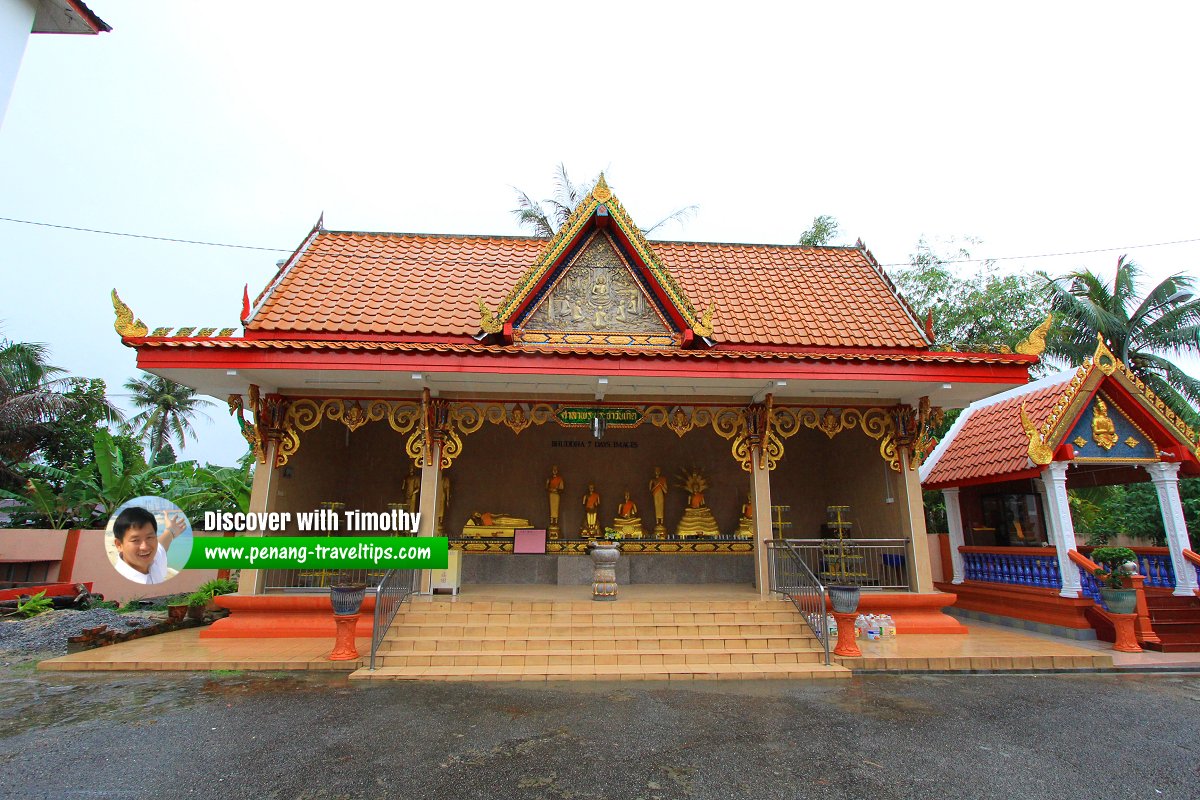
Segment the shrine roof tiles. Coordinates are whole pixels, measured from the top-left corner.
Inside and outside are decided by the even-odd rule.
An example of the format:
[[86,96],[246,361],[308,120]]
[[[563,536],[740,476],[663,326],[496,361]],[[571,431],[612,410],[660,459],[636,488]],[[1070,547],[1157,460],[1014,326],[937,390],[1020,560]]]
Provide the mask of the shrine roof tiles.
[[[480,329],[479,298],[495,309],[547,245],[537,238],[334,232],[321,231],[264,296],[246,329],[265,334],[284,335],[288,332],[325,333],[349,339],[356,334],[389,335],[421,334],[459,338],[473,335]],[[698,310],[715,303],[713,339],[722,344],[810,347],[927,348],[920,331],[878,270],[858,248],[840,248],[683,242],[651,242],[652,250]]]
[[1028,457],[1029,439],[1021,424],[1020,411],[1023,402],[1033,424],[1040,428],[1050,415],[1056,403],[1067,390],[1075,371],[1052,376],[979,402],[965,410],[922,470],[922,483],[927,487],[954,486],[1025,471],[1031,467]]

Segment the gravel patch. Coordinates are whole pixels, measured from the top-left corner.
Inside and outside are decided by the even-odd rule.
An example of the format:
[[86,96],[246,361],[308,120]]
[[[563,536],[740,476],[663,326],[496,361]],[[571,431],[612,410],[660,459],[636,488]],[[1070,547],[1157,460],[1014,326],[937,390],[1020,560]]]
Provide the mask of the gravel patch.
[[161,621],[161,617],[156,617],[134,614],[120,614],[110,609],[101,608],[81,611],[69,609],[50,611],[29,619],[8,620],[0,621],[0,664],[7,665],[66,654],[68,637],[80,635],[85,628],[93,628],[105,625],[112,629],[123,632],[152,625]]

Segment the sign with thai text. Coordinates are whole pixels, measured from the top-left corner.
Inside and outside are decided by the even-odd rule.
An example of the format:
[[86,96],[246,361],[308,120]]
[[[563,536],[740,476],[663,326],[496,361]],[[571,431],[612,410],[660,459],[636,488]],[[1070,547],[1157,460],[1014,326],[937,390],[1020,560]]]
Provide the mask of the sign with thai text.
[[567,427],[587,427],[592,425],[594,419],[598,416],[608,424],[614,427],[633,427],[641,423],[643,416],[642,410],[635,408],[600,407],[567,407],[559,410],[556,415],[560,425]]

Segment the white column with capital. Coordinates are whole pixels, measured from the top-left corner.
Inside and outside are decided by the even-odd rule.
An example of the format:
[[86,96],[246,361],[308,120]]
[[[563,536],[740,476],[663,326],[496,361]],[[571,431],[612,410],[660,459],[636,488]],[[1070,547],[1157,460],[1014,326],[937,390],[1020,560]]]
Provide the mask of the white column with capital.
[[751,450],[751,501],[753,512],[753,526],[755,561],[755,582],[762,599],[770,598],[770,569],[769,560],[772,556],[767,544],[773,539],[772,512],[770,482],[770,470],[760,466],[761,449],[756,447]]
[[965,578],[965,567],[963,558],[960,548],[965,546],[965,541],[960,504],[959,487],[942,489],[945,502],[953,575],[952,584],[962,584]]
[[[420,537],[432,536],[436,535],[438,495],[441,490],[441,443],[436,440],[429,445],[429,463],[421,466],[421,480],[419,502],[420,519],[417,534]],[[419,591],[422,595],[431,593],[432,570],[427,569],[420,572]]]
[[1179,463],[1160,462],[1145,466],[1157,491],[1168,546],[1176,579],[1176,587],[1173,594],[1177,596],[1192,596],[1198,587],[1196,568],[1184,558],[1182,551],[1189,548],[1190,542],[1178,488],[1178,474],[1180,467]]
[[1069,553],[1077,547],[1066,487],[1069,462],[1056,462],[1046,466],[1041,479],[1046,490],[1047,502],[1046,516],[1051,520],[1051,528],[1053,532],[1062,581],[1060,596],[1074,598],[1081,596],[1082,586],[1078,567],[1070,558]]

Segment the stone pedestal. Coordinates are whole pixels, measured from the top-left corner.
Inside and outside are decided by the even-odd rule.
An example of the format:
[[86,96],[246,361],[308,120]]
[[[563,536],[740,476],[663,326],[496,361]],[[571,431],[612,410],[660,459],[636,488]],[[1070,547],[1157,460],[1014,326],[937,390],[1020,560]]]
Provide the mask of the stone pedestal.
[[857,619],[857,613],[846,614],[837,612],[830,612],[837,622],[838,630],[837,644],[832,652],[836,655],[847,657],[861,657],[862,653],[856,643],[855,623]]
[[1121,652],[1142,652],[1143,648],[1137,643],[1134,626],[1138,614],[1117,614],[1109,613],[1107,616],[1114,626],[1115,634],[1115,640],[1113,650]]
[[615,600],[617,595],[616,564],[620,556],[618,544],[614,541],[608,540],[597,540],[589,544],[589,554],[593,563],[592,599],[599,601],[608,601]]
[[337,629],[334,649],[328,658],[332,660],[354,660],[359,658],[359,654],[356,648],[355,633],[358,620],[361,615],[356,613],[348,615],[334,615],[334,619]]

